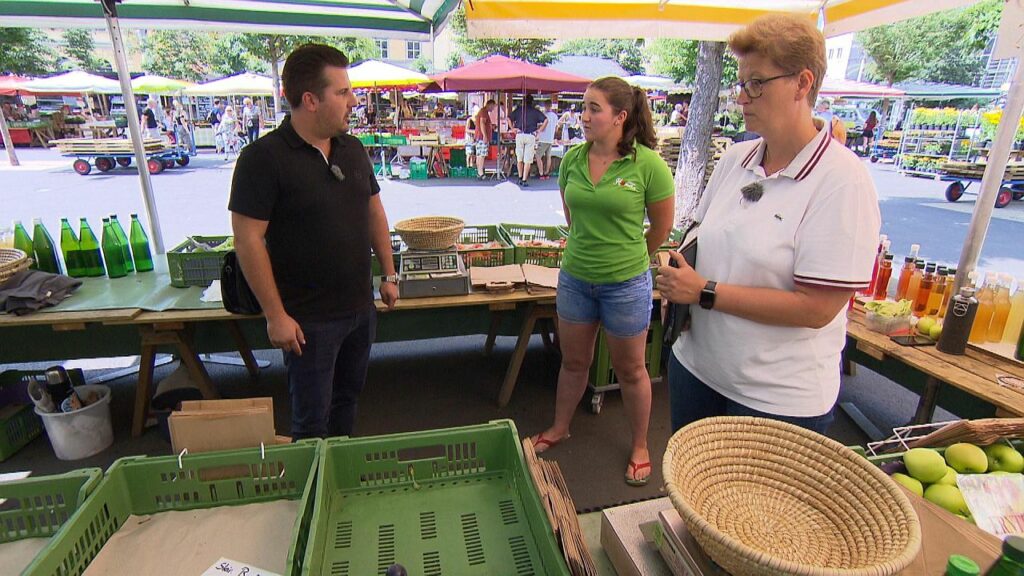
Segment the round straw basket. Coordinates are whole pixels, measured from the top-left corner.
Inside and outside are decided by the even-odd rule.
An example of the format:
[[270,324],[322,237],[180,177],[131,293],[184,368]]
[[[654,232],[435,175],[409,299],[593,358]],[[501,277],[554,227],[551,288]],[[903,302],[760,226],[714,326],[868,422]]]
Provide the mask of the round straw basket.
[[430,216],[413,218],[401,221],[395,224],[395,230],[410,249],[426,250],[441,250],[449,248],[455,244],[464,227],[464,222],[458,218],[439,216]]
[[913,561],[921,546],[921,528],[913,507],[894,482],[869,461],[835,441],[791,424],[763,418],[741,417],[722,417],[700,420],[676,432],[669,441],[662,465],[670,497],[692,535],[712,559],[734,576],[885,576],[899,573]]
[[25,252],[12,248],[0,248],[0,284],[2,284],[15,274],[30,267],[32,263],[32,259],[27,256]]

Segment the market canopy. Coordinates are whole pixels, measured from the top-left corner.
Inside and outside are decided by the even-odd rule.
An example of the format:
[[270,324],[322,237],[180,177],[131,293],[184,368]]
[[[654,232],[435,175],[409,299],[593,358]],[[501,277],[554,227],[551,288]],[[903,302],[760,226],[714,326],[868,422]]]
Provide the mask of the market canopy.
[[[250,0],[238,1],[216,0],[125,0],[117,5],[122,28],[150,30],[155,29],[206,30],[286,34],[347,35],[402,38],[430,40],[460,0]],[[106,28],[101,4],[95,0],[3,0],[0,4],[0,26],[42,28]]]
[[720,41],[758,17],[770,13],[800,13],[816,23],[823,14],[825,35],[831,37],[934,12],[974,4],[975,0],[795,0],[474,0],[466,3],[467,32],[471,38],[642,38],[668,37]]
[[221,95],[228,96],[232,95],[247,96],[268,96],[273,95],[273,84],[271,78],[257,74],[247,73],[243,73],[190,87],[184,90],[185,94],[196,96],[216,96]]
[[548,68],[592,79],[596,79],[608,76],[617,76],[622,77],[628,74],[624,68],[617,62],[611,59],[592,56],[566,54],[547,65]]
[[825,77],[818,95],[834,97],[879,98],[898,98],[904,96],[904,91],[897,88],[876,84],[843,79],[836,79]]
[[642,75],[624,76],[623,79],[631,85],[650,91],[681,92],[688,92],[693,90],[683,84],[676,82],[670,78],[661,76]]
[[377,60],[368,60],[348,69],[348,75],[353,88],[378,88],[382,89],[405,88],[424,86],[431,83],[431,78],[422,73]]
[[495,55],[432,77],[439,91],[494,91],[498,90],[526,92],[584,92],[591,81],[586,78],[503,56]]
[[175,94],[188,87],[193,86],[193,83],[169,78],[163,76],[146,74],[138,77],[131,81],[132,88],[135,92],[147,94]]
[[19,94],[24,91],[22,87],[24,83],[29,82],[31,78],[13,75],[0,75],[0,95],[5,96],[14,96]]
[[984,88],[972,86],[927,82],[906,82],[894,84],[896,87],[904,91],[907,98],[914,100],[943,100],[963,98],[992,99],[1000,97],[1004,91],[999,88]]
[[45,93],[64,94],[87,93],[116,94],[121,93],[121,88],[118,81],[81,71],[71,71],[66,73],[44,78],[29,81],[21,85],[22,90],[33,93]]

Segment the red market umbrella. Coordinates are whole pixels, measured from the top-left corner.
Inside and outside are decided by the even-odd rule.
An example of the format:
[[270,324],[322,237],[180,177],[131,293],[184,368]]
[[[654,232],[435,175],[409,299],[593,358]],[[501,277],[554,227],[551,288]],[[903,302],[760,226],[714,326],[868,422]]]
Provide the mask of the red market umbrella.
[[439,91],[473,92],[478,91],[560,92],[583,92],[592,81],[586,78],[503,56],[495,55],[432,77]]
[[20,89],[22,84],[31,80],[31,78],[12,75],[2,75],[0,78],[0,95],[5,96],[14,96],[26,91]]

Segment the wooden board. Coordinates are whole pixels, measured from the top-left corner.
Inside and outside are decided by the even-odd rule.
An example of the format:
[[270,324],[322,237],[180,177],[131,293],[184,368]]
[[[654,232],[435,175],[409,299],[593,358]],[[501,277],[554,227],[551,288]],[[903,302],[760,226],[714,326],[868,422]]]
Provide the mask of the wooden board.
[[[54,139],[50,143],[58,147],[59,151],[63,154],[97,155],[108,154],[130,154],[134,152],[132,141],[127,139],[118,138],[88,139],[84,138]],[[167,143],[161,139],[146,139],[142,142],[146,153],[157,153],[167,149]]]

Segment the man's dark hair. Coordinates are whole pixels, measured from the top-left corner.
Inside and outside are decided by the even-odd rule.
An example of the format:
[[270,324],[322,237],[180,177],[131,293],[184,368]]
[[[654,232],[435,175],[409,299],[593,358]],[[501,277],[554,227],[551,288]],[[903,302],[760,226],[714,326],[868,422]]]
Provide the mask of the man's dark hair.
[[323,91],[327,85],[327,81],[323,73],[324,67],[331,66],[346,69],[349,65],[349,59],[340,51],[330,46],[317,44],[306,44],[293,51],[286,60],[281,76],[285,96],[292,108],[296,109],[301,107],[303,93],[310,92],[319,97],[323,97]]
[[214,99],[214,105],[216,106],[220,104],[220,99]]
[[526,108],[527,107],[533,107],[534,103],[533,95],[529,94],[527,94],[524,100]]

